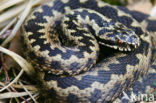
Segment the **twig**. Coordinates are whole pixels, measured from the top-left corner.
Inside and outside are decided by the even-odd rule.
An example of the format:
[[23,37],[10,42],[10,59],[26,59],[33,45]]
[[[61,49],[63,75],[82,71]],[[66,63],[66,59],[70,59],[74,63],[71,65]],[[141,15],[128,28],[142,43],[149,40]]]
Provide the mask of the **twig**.
[[38,103],[37,102],[30,92],[26,89],[28,88],[24,88],[26,87],[20,82],[19,81],[20,84],[26,92],[27,92],[34,102],[34,103]]
[[1,56],[1,62],[2,60],[3,69],[5,72],[7,82],[10,82],[9,76],[7,70],[7,69],[4,63],[4,59],[2,53]]
[[2,46],[6,46],[6,44],[12,40],[15,36],[17,32],[21,26],[25,19],[29,13],[32,7],[33,0],[30,0],[26,7],[28,9],[23,10],[25,11],[23,12],[21,17],[15,26],[12,32],[8,38],[2,43]]
[[13,92],[6,92],[8,93],[4,93],[0,94],[0,99],[13,98],[18,97],[30,95],[26,92],[19,92],[21,93]]
[[6,86],[1,89],[0,90],[1,93],[3,91],[12,85],[14,83],[18,81],[18,80],[24,72],[24,70],[22,69],[15,79]]
[[8,25],[1,30],[0,35],[0,36],[5,32],[16,22],[17,18],[14,18]]
[[24,1],[25,0],[9,0],[0,4],[3,4],[1,5],[0,6],[0,12],[14,5],[16,5]]
[[35,71],[31,64],[29,63],[23,58],[17,54],[0,46],[0,52],[2,52],[12,57],[21,67],[28,75],[32,76],[35,72]]

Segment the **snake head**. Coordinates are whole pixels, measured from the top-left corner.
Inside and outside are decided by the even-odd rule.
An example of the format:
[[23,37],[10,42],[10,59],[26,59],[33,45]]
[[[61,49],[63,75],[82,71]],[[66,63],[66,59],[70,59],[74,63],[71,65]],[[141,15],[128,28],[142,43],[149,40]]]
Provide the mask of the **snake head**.
[[137,48],[140,44],[140,38],[136,35],[135,31],[132,30],[124,26],[122,26],[122,28],[117,27],[113,28],[109,29],[111,28],[103,28],[99,31],[99,35],[101,35],[96,39],[98,39],[100,44],[116,49],[120,50],[121,51],[131,51]]

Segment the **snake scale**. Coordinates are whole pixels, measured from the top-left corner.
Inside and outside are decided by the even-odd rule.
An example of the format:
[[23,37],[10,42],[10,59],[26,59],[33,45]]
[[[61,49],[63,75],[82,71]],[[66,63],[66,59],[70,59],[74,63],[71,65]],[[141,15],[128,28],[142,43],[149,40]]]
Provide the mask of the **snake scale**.
[[42,73],[41,77],[46,85],[45,89],[48,89],[47,98],[53,98],[52,101],[54,102],[81,103],[97,103],[106,103],[114,100],[124,91],[128,88],[142,75],[146,74],[151,64],[152,50],[152,46],[151,37],[150,33],[148,29],[148,24],[143,27],[141,23],[142,21],[144,23],[145,16],[141,17],[134,15],[127,9],[123,7],[112,6],[99,0],[53,0],[36,9],[28,18],[25,22],[23,27],[24,35],[24,40],[27,48],[26,55],[28,60],[33,64],[37,71]]

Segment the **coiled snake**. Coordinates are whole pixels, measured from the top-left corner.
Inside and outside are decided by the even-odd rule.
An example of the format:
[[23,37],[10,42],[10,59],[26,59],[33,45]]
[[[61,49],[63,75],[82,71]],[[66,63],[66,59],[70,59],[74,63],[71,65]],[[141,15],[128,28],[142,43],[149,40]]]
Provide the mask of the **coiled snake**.
[[42,78],[45,82],[50,94],[49,97],[59,100],[56,102],[103,102],[112,101],[119,96],[122,92],[133,84],[137,80],[139,76],[147,73],[148,68],[150,65],[152,47],[151,44],[151,38],[148,31],[137,22],[141,22],[136,19],[129,13],[125,13],[123,9],[118,7],[112,6],[99,0],[54,0],[43,5],[33,12],[29,18],[26,21],[23,27],[25,43],[27,48],[26,54],[28,59],[33,64],[37,71],[43,73]]

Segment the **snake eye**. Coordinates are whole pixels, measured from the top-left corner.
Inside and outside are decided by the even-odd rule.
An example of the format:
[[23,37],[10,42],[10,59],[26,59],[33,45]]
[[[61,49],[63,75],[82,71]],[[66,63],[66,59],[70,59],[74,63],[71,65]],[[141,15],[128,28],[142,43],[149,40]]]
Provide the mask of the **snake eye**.
[[99,36],[98,41],[100,41],[99,43],[101,44],[112,48],[117,49],[121,51],[131,51],[135,49],[139,46],[140,42],[140,40],[138,36],[136,35],[134,31],[124,26],[121,26],[124,28],[120,28],[116,27],[110,29],[108,28],[102,28],[99,32]]
[[117,41],[118,44],[122,44],[122,41],[118,40]]

